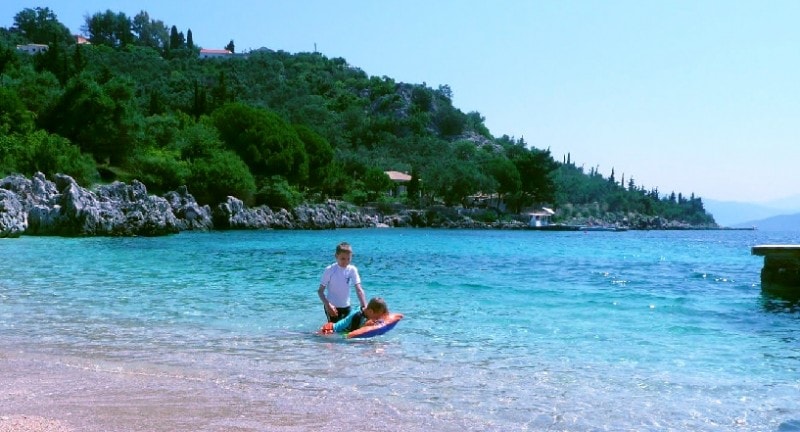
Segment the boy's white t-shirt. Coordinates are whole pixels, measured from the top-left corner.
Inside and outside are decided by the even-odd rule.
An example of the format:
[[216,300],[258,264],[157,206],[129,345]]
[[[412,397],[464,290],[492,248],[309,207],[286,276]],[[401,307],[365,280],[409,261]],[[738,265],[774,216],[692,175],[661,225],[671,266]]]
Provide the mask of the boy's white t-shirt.
[[320,284],[326,286],[327,293],[326,298],[337,307],[345,307],[350,306],[350,285],[361,284],[360,276],[356,267],[351,264],[344,268],[340,267],[336,262],[327,267],[323,273]]

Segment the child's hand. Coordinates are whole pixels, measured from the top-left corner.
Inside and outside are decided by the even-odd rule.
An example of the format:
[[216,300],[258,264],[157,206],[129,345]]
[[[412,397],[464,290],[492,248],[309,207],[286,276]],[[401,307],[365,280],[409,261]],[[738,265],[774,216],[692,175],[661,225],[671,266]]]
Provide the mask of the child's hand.
[[333,332],[333,323],[325,323],[320,330],[320,333],[323,334],[332,334]]
[[338,315],[337,309],[336,308],[332,303],[328,303],[326,306],[329,316],[333,317],[337,317]]

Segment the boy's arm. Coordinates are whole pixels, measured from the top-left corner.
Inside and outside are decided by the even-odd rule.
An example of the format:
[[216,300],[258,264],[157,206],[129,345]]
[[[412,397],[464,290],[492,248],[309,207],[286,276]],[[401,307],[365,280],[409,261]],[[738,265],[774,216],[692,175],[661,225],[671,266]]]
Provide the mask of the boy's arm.
[[355,288],[359,301],[361,305],[361,309],[363,309],[367,307],[367,301],[366,303],[365,293],[361,284],[362,283],[357,283],[356,285],[355,283]]
[[336,308],[332,306],[325,296],[325,291],[326,287],[324,284],[320,284],[318,291],[318,295],[322,302],[324,307],[328,312],[329,316],[337,316],[337,312]]
[[352,321],[356,316],[360,316],[358,311],[352,311],[349,315],[335,323],[327,322],[329,323],[324,324],[320,330],[320,333],[324,334],[341,333],[346,333],[351,326]]

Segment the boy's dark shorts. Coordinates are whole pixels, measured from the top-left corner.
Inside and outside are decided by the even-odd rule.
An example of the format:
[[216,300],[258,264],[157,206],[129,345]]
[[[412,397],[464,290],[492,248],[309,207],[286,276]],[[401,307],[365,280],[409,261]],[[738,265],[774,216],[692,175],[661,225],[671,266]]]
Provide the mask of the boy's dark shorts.
[[[338,315],[335,317],[328,316],[327,309],[325,309],[326,315],[328,318],[329,322],[334,323],[339,321],[343,319],[349,315],[351,311],[351,307],[341,307],[343,308],[336,307]],[[351,322],[347,331],[353,331],[359,328],[363,317],[363,312],[359,311],[353,318]]]
[[324,308],[325,312],[329,322],[334,323],[344,318],[349,314],[351,310],[351,306],[346,307],[336,307],[337,312],[337,316],[334,317],[329,315],[327,308]]

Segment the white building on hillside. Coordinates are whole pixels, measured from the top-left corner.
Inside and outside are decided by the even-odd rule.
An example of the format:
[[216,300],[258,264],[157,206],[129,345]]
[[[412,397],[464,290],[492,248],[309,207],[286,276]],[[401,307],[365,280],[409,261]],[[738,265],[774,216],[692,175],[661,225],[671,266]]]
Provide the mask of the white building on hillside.
[[17,50],[25,52],[29,54],[33,55],[46,52],[49,48],[49,46],[45,44],[26,44],[22,45],[16,45]]
[[206,48],[200,50],[199,54],[199,58],[203,59],[208,58],[216,58],[232,56],[233,54],[232,52],[226,49],[204,49]]

